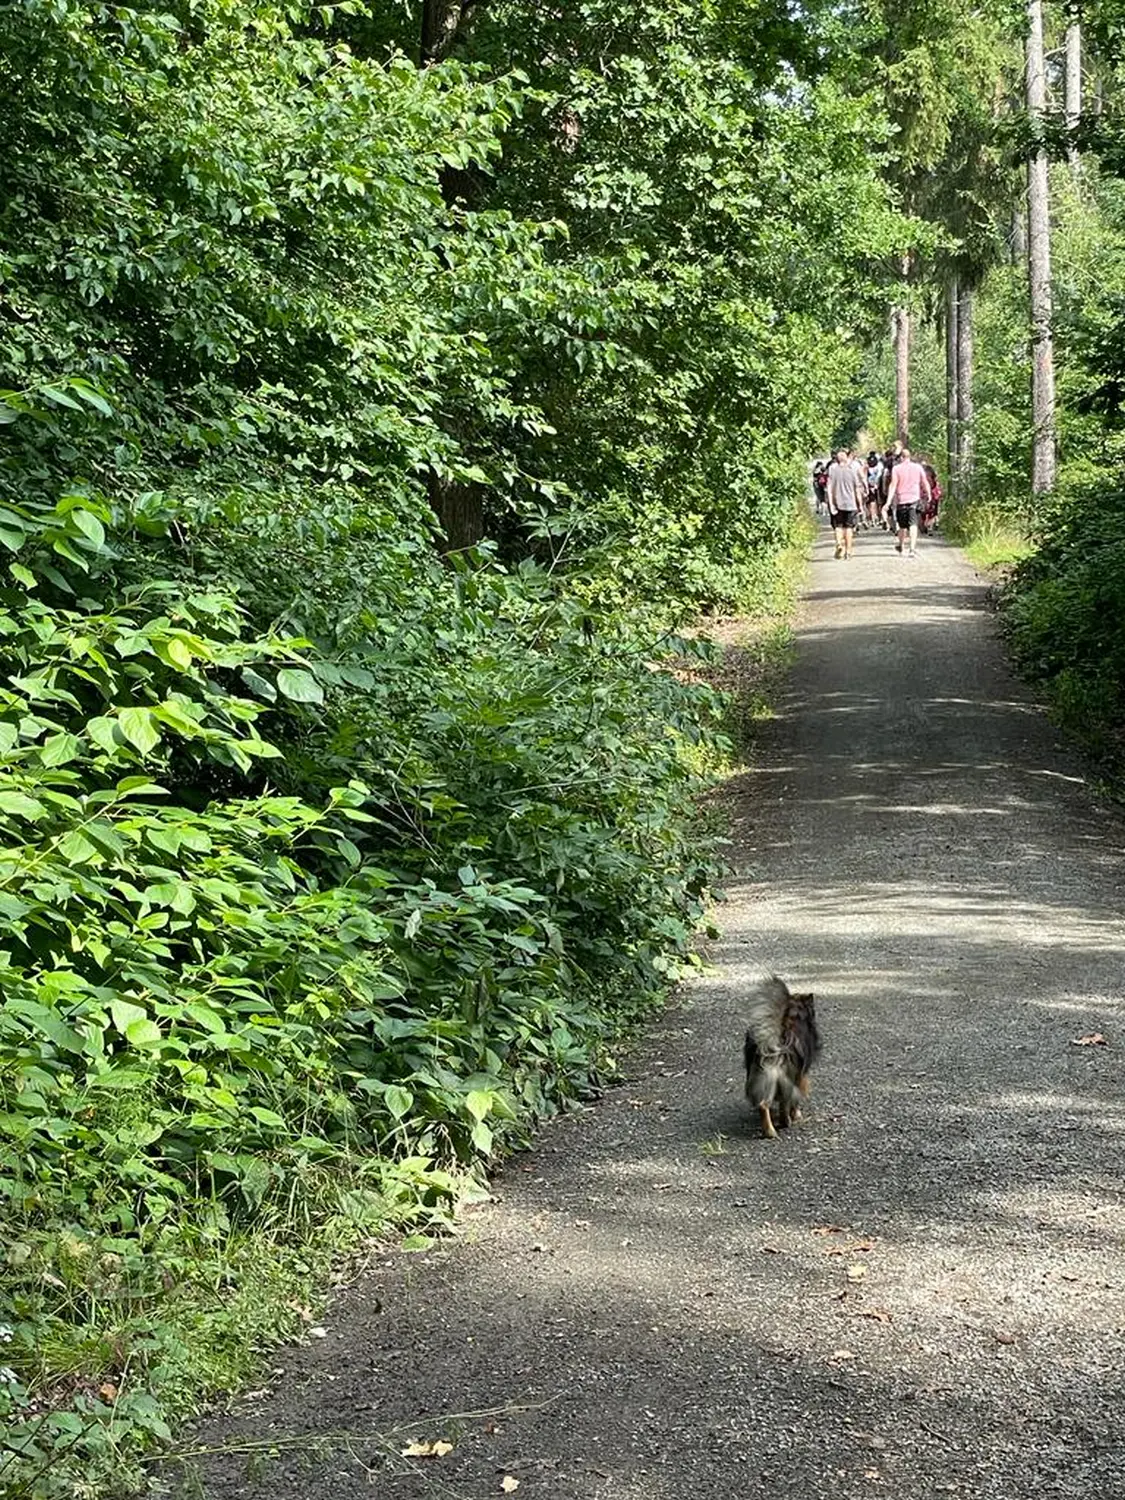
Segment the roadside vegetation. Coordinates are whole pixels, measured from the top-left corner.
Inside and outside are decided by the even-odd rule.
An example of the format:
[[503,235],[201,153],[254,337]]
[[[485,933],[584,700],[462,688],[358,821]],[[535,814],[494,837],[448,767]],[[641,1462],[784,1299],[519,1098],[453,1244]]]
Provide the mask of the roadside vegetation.
[[140,1463],[200,1401],[243,1380],[272,1340],[305,1326],[334,1266],[386,1232],[426,1235],[500,1154],[611,1076],[617,1042],[687,963],[718,855],[699,797],[730,759],[729,722],[700,615],[775,610],[804,504],[803,455],[821,444],[858,356],[844,313],[879,303],[870,237],[836,235],[849,205],[888,241],[902,222],[878,179],[865,103],[835,86],[801,28],[722,4],[523,6],[456,7],[388,5],[278,8],[252,0],[151,9],[23,0],[0,15],[0,103],[9,132],[0,171],[0,466],[0,915],[0,1216],[0,1490],[7,1497],[108,1494],[143,1482]]
[[[1015,26],[960,4],[794,8],[732,0],[587,0],[546,8],[502,0],[346,0],[337,6],[177,0],[160,7],[21,0],[0,11],[0,605],[0,1217],[0,1489],[7,1498],[109,1495],[143,1483],[142,1463],[189,1410],[242,1380],[271,1341],[305,1325],[333,1267],[388,1231],[425,1237],[501,1153],[611,1077],[619,1040],[687,964],[721,851],[704,795],[763,717],[787,655],[784,618],[807,528],[807,456],[889,410],[879,363],[889,307],[996,241],[1025,141],[980,81],[1013,68]],[[975,484],[961,501],[965,532],[998,552],[1025,534],[1038,550],[1013,573],[1008,619],[1019,657],[1112,746],[1122,724],[1119,560],[1121,194],[1111,5],[1090,17],[1105,101],[1080,185],[1057,199],[1063,467],[1056,502],[1027,501],[1026,315],[1016,269],[995,256],[981,276]],[[922,440],[940,442],[941,393],[917,382]],[[737,647],[719,667],[724,621],[738,614]]]

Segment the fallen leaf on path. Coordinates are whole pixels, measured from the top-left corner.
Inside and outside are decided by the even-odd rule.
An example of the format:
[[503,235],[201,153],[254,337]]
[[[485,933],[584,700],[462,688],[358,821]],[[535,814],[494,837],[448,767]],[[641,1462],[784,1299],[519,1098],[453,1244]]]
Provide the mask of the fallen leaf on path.
[[846,1248],[851,1252],[864,1253],[872,1251],[875,1248],[877,1241],[869,1239],[863,1239],[852,1244]]
[[859,1310],[856,1315],[857,1316],[873,1320],[883,1324],[889,1324],[893,1322],[892,1315],[884,1309],[872,1307]]
[[454,1445],[448,1441],[437,1440],[430,1442],[413,1442],[400,1452],[402,1457],[442,1457],[453,1450]]
[[823,1236],[845,1232],[844,1227],[839,1225],[816,1226],[811,1231],[814,1235]]
[[994,1330],[993,1335],[997,1342],[1004,1345],[1014,1345],[1016,1341],[1015,1336],[1008,1332],[1000,1330]]
[[1095,1032],[1071,1039],[1071,1044],[1078,1046],[1108,1045],[1104,1034],[1099,1032]]
[[516,1478],[509,1475],[505,1475],[501,1483],[501,1490],[506,1493],[512,1493],[519,1487],[520,1481]]
[[860,1282],[866,1278],[868,1274],[868,1268],[861,1264],[853,1264],[848,1267],[846,1273],[848,1281],[854,1283]]

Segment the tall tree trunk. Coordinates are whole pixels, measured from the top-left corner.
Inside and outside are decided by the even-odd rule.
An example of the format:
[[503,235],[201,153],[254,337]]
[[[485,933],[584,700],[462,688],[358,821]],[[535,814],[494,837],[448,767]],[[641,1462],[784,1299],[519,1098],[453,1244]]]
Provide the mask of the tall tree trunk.
[[[1032,361],[1032,413],[1033,431],[1032,494],[1037,497],[1052,491],[1055,481],[1055,407],[1052,322],[1048,157],[1041,145],[1036,145],[1028,162],[1028,252]],[[1046,106],[1043,35],[1042,0],[1027,0],[1026,99],[1028,116],[1036,134],[1041,128]]]
[[1081,123],[1082,109],[1082,31],[1080,18],[1076,13],[1068,21],[1065,34],[1065,85],[1064,102],[1068,137],[1067,158],[1072,172],[1076,175],[1080,172],[1080,156],[1077,144],[1077,133]]
[[947,482],[951,498],[960,498],[959,390],[958,385],[958,346],[959,282],[956,275],[952,275],[947,282],[945,292],[946,423],[946,464]]
[[1026,206],[1022,201],[1013,205],[1011,228],[1011,265],[1022,266],[1026,264],[1028,251]]
[[468,20],[477,0],[424,0],[421,19],[420,60],[423,67],[442,60],[449,54],[461,28]]
[[908,441],[910,414],[910,348],[911,316],[908,308],[899,306],[893,313],[893,335],[895,358],[895,418],[896,436],[905,445]]
[[[451,553],[476,545],[484,537],[483,496],[479,486],[461,483],[441,477],[431,470],[427,483],[429,501],[439,520],[445,539],[445,552]],[[419,46],[419,64],[423,69],[440,62],[449,55],[461,30],[468,21],[478,0],[423,0]],[[448,174],[441,183],[444,198],[450,202],[454,196]]]
[[[910,422],[910,377],[911,311],[905,299],[893,312],[893,333],[895,357],[895,380],[896,436],[900,442],[907,445]],[[906,253],[902,256],[901,271],[905,293],[909,281],[911,266],[910,254]]]
[[958,498],[963,501],[970,497],[972,489],[974,446],[974,415],[972,386],[974,353],[973,334],[973,289],[962,284],[958,291],[956,365],[958,459]]
[[445,539],[443,556],[478,545],[484,536],[482,493],[479,486],[441,479],[431,475],[428,490],[429,500],[440,522]]

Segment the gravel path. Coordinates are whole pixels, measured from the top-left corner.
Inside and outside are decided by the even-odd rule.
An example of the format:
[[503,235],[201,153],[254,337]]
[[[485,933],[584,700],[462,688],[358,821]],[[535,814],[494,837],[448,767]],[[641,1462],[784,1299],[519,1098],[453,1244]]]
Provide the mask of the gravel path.
[[[697,979],[634,1052],[628,1085],[551,1128],[497,1180],[497,1202],[470,1215],[461,1240],[424,1256],[393,1255],[333,1309],[326,1338],[283,1355],[272,1391],[200,1431],[203,1444],[277,1443],[274,1457],[227,1453],[206,1461],[183,1491],[210,1500],[480,1500],[505,1493],[584,1500],[654,1500],[852,1497],[1108,1500],[1125,1495],[1125,1120],[1124,825],[1094,802],[1080,766],[1004,666],[980,581],[957,551],[934,541],[914,563],[896,557],[883,534],[861,536],[856,559],[840,563],[818,542],[794,671],[755,768],[733,785],[736,864],[710,973]],[[772,1144],[748,1122],[738,1072],[742,992],[769,970],[816,990],[825,1043],[807,1121]],[[399,1458],[401,1448],[444,1438],[455,1446],[441,1457]],[[1099,1032],[1109,1045],[1073,1044]]]

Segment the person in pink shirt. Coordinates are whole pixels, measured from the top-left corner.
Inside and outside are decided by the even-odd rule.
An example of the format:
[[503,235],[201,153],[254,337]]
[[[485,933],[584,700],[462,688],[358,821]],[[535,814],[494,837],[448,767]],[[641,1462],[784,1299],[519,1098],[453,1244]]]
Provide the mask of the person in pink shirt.
[[905,543],[909,540],[908,557],[916,557],[919,505],[923,496],[928,504],[931,497],[930,482],[921,464],[914,461],[908,447],[904,447],[900,458],[892,472],[885,510],[894,506],[898,537],[895,550],[901,553]]

